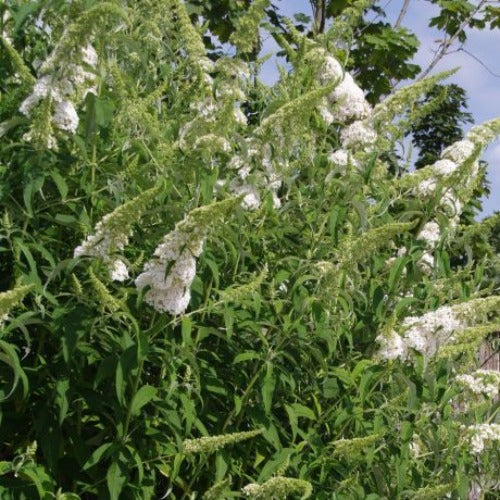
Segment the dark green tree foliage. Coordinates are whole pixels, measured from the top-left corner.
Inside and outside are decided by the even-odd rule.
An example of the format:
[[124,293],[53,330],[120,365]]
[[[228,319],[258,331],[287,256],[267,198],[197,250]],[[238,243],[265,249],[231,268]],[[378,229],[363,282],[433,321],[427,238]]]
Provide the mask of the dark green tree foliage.
[[463,137],[462,126],[473,121],[471,113],[467,112],[467,100],[465,90],[456,84],[436,85],[418,105],[424,105],[437,98],[442,100],[434,112],[418,123],[412,125],[411,132],[413,145],[419,149],[419,157],[415,164],[417,168],[434,163],[438,158],[443,149]]
[[358,80],[367,93],[367,99],[373,104],[378,103],[381,97],[390,93],[395,82],[414,78],[420,71],[420,67],[411,62],[419,47],[419,42],[416,36],[404,27],[393,28],[389,23],[382,22],[371,24],[364,23],[359,26],[355,47],[350,53],[348,65],[350,70],[355,72]]
[[[252,0],[216,0],[208,2],[204,0],[190,0],[187,4],[188,11],[193,19],[198,19],[201,17],[207,22],[211,33],[216,36],[219,42],[224,43],[228,42],[231,35],[234,31],[238,18],[246,12],[252,3]],[[214,43],[213,37],[205,36],[204,39],[208,46],[214,49],[218,48]]]

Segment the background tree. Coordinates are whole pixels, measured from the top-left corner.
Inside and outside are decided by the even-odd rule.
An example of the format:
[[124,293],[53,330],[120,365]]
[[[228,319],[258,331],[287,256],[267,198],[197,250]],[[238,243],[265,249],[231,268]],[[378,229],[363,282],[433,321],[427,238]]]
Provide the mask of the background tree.
[[463,125],[473,122],[472,114],[465,111],[467,104],[464,89],[455,84],[437,85],[417,105],[424,106],[434,99],[440,98],[440,102],[433,113],[429,115],[420,123],[411,125],[411,134],[413,145],[419,150],[419,156],[414,165],[418,168],[434,163],[439,157],[443,149],[463,137]]

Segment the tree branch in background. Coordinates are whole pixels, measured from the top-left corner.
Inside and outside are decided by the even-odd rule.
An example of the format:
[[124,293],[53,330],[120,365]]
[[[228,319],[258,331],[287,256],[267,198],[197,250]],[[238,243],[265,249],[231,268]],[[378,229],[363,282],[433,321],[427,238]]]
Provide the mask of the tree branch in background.
[[410,2],[410,0],[404,0],[404,2],[398,17],[394,25],[394,28],[397,29],[401,24],[407,12]]
[[326,0],[312,0],[310,1],[313,12],[314,23],[313,29],[315,34],[323,33],[325,28],[326,16]]
[[417,81],[421,80],[427,76],[435,67],[444,56],[447,55],[449,49],[452,44],[460,35],[473,18],[481,9],[487,2],[487,0],[481,0],[477,6],[470,14],[460,25],[453,35],[449,39],[445,39],[441,42],[440,47],[435,54],[434,57],[427,68],[417,77]]
[[463,47],[461,47],[455,51],[458,52],[463,52],[471,57],[481,65],[493,76],[497,78],[500,78],[500,74],[493,71],[478,57],[473,54],[462,46]]

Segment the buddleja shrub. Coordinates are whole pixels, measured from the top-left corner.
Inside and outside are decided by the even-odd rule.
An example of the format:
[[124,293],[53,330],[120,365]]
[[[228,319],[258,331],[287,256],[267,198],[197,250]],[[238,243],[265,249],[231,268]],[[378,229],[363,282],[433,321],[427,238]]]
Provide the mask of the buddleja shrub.
[[210,58],[181,0],[135,2],[8,2],[3,6],[1,69],[1,288],[1,440],[0,485],[3,498],[316,498],[465,498],[473,485],[494,496],[496,459],[498,373],[475,369],[475,352],[482,341],[499,329],[500,300],[492,286],[495,262],[484,235],[491,223],[461,226],[461,213],[471,214],[470,200],[483,174],[478,162],[482,149],[500,130],[498,119],[472,129],[465,139],[449,147],[435,164],[402,176],[387,158],[413,121],[423,119],[437,102],[419,108],[413,104],[446,74],[432,77],[397,92],[372,109],[340,61],[350,29],[347,21],[317,40],[306,39],[290,27],[291,39],[278,37],[293,67],[271,88],[258,81],[259,63],[245,62],[267,2],[257,2],[240,21],[235,55]]

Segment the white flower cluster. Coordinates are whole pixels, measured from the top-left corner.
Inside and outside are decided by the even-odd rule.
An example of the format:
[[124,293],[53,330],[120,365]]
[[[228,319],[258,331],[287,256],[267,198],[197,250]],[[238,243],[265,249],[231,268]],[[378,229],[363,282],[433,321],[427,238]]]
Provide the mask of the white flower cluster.
[[112,260],[111,256],[114,251],[122,251],[127,244],[131,233],[126,234],[116,228],[111,227],[110,221],[112,220],[113,213],[105,215],[102,220],[97,223],[93,234],[89,235],[74,251],[74,257],[89,256],[100,258],[110,266],[110,276],[112,280],[119,281],[125,281],[128,277],[128,271],[125,264],[119,259]]
[[[241,107],[242,103],[245,99],[244,87],[251,74],[247,64],[241,61],[234,61],[222,58],[215,63],[205,57],[199,68],[203,73],[206,86],[206,97],[197,102],[192,103],[190,107],[194,113],[180,129],[178,143],[182,150],[207,150],[213,153],[218,152],[228,153],[231,149],[231,143],[224,135],[223,127],[227,124],[222,122],[232,121],[237,126],[243,127],[247,126],[247,118]],[[216,83],[209,74],[215,72],[221,77]],[[232,109],[232,117],[227,111]]]
[[466,140],[460,140],[447,147],[442,153],[441,156],[443,159],[447,159],[458,164],[462,163],[466,160],[473,154],[474,150],[474,143],[469,140],[465,139]]
[[309,56],[313,61],[317,58],[320,62],[320,67],[317,73],[317,80],[323,85],[329,84],[333,81],[341,81],[344,77],[344,72],[342,67],[336,59],[321,48],[316,48],[310,52]]
[[[269,190],[273,198],[273,206],[278,209],[281,205],[281,201],[276,194],[282,183],[281,178],[276,169],[273,162],[271,147],[269,143],[262,144],[253,139],[247,140],[242,152],[232,157],[227,167],[237,170],[238,177],[232,180],[229,186],[230,191],[237,195],[245,195],[241,205],[248,210],[255,210],[259,208],[261,204],[261,200],[260,189],[264,189]],[[248,178],[252,172],[252,166],[255,166],[252,176],[252,183]]]
[[378,357],[386,360],[400,359],[404,361],[408,359],[412,350],[418,351],[427,359],[435,355],[439,347],[453,340],[453,334],[463,331],[468,325],[463,314],[453,307],[443,306],[434,311],[430,312],[418,317],[406,317],[402,323],[403,331],[402,336],[395,331],[379,335],[376,339],[380,346]]
[[427,251],[422,254],[417,264],[418,268],[424,273],[427,274],[431,274],[434,268],[435,264],[435,259],[433,254],[428,251]]
[[[342,167],[346,167],[350,164],[356,167],[359,165],[359,162],[355,159],[350,151],[343,149],[338,149],[328,155],[327,159],[330,164]],[[328,181],[333,172],[330,172],[325,180]]]
[[5,9],[2,13],[2,30],[1,35],[8,43],[12,44],[12,39],[9,34],[10,33],[6,30],[9,24],[8,22],[11,17],[10,13],[8,9]]
[[[471,131],[465,139],[455,142],[443,151],[439,160],[429,167],[432,173],[430,177],[423,180],[416,188],[416,192],[425,196],[430,196],[434,194],[439,180],[446,178],[453,174],[457,169],[463,163],[473,154],[475,147],[475,142],[468,137],[478,135]],[[440,204],[449,215],[456,216],[460,215],[463,206],[457,194],[454,189],[448,188],[443,194]],[[466,182],[471,182],[477,173],[479,167],[476,161]]]
[[[456,142],[445,149],[441,154],[441,158],[429,167],[431,175],[421,181],[415,189],[417,194],[425,196],[432,196],[436,191],[439,181],[452,175],[459,167],[464,162],[473,154],[475,147],[474,142],[468,139],[464,139]],[[419,238],[425,240],[428,251],[425,252],[418,263],[419,268],[426,273],[431,272],[434,267],[434,257],[432,253],[441,236],[439,226],[436,221],[429,221],[419,234]],[[439,202],[439,205],[450,218],[450,222],[449,227],[452,229],[458,225],[459,218],[464,206],[457,190],[450,187],[445,189]],[[469,177],[464,184],[472,182],[478,170],[478,163],[476,162],[473,167]]]
[[213,152],[222,152],[227,153],[231,151],[231,145],[229,141],[223,137],[210,133],[197,138],[194,142],[193,147],[194,150],[201,150]]
[[237,182],[233,182],[231,188],[232,192],[237,195],[244,195],[242,202],[242,206],[247,209],[251,211],[256,210],[260,207],[261,201],[260,194],[258,190],[254,185],[250,184],[246,184]]
[[174,315],[183,313],[189,304],[191,296],[190,288],[196,273],[196,259],[202,252],[205,238],[203,230],[189,232],[185,232],[176,228],[170,233],[165,236],[163,242],[156,249],[154,253],[156,258],[151,260],[145,264],[144,271],[136,278],[135,283],[138,289],[149,287],[144,299],[159,312],[168,312]]
[[343,129],[341,133],[341,139],[343,148],[352,149],[361,146],[361,147],[374,144],[377,138],[377,135],[373,128],[362,121],[356,121]]
[[[53,107],[52,125],[60,130],[74,134],[78,126],[79,118],[73,100],[81,92],[84,98],[88,92],[96,94],[96,75],[88,71],[80,64],[69,64],[64,68],[63,75],[59,77],[50,72],[50,63],[45,63],[41,68],[43,75],[37,80],[31,93],[22,103],[19,109],[26,116],[31,116],[35,107],[43,100],[50,99]],[[97,54],[90,44],[81,49],[79,58],[82,63],[93,68],[97,65]],[[49,137],[48,147],[56,147],[55,139]],[[24,139],[30,140],[32,136],[29,132]]]
[[332,94],[328,98],[331,102],[336,104],[332,111],[333,119],[342,123],[346,123],[353,120],[361,120],[370,116],[372,110],[365,98],[363,90],[355,83],[351,75],[346,72],[342,81],[334,90]]
[[457,383],[471,391],[473,393],[479,395],[484,395],[489,398],[493,399],[497,397],[499,393],[500,381],[500,372],[495,370],[485,370],[481,369],[469,374],[459,375],[454,379]]
[[202,57],[197,60],[197,66],[202,76],[202,82],[208,86],[212,86],[213,82],[213,78],[211,77],[210,73],[214,71],[214,63],[207,57]]
[[324,49],[319,46],[308,52],[307,59],[313,67],[318,68],[316,72],[316,78],[322,86],[338,82],[338,84],[329,96],[328,95],[317,109],[324,120],[328,125],[335,121],[342,123],[348,123],[355,120],[361,120],[370,116],[372,110],[365,98],[363,90],[355,83],[351,75],[344,71],[340,63]]
[[433,164],[432,169],[435,175],[439,177],[445,177],[450,175],[458,168],[458,164],[448,159],[440,159]]
[[245,496],[250,497],[260,497],[262,488],[259,484],[255,483],[249,483],[244,487],[242,488],[242,492]]
[[408,353],[408,349],[406,344],[404,338],[392,329],[388,334],[381,334],[376,337],[376,340],[379,345],[377,356],[378,357],[385,360],[393,360],[397,359],[406,360]]
[[417,459],[422,453],[422,447],[418,439],[419,438],[414,436],[412,441],[409,446],[410,450],[410,455],[411,455],[413,459]]
[[439,224],[434,221],[428,221],[424,226],[420,232],[417,238],[424,240],[429,247],[434,247],[439,240],[441,236]]
[[478,424],[470,426],[466,429],[471,447],[472,454],[480,454],[488,443],[500,440],[500,424],[491,423],[493,424]]
[[126,265],[123,261],[119,259],[115,259],[112,263],[110,270],[110,278],[114,281],[122,282],[129,278],[129,274]]
[[[491,132],[488,126],[479,126],[471,130],[465,139],[455,142],[443,151],[439,160],[429,167],[431,175],[420,182],[416,189],[416,193],[425,196],[433,196],[440,180],[445,179],[452,175],[463,163],[469,159],[474,152],[476,145],[484,145],[485,138],[491,139]],[[457,226],[465,203],[461,198],[459,190],[453,187],[449,187],[444,190],[438,206],[449,216],[449,228],[453,229]],[[434,257],[432,252],[440,238],[440,231],[437,223],[432,221],[426,224],[419,237],[427,242],[428,251],[423,255],[418,264],[422,271],[428,273],[434,268]],[[479,164],[476,160],[460,188],[466,188],[474,181],[479,169]]]
[[[366,100],[363,91],[354,81],[351,75],[343,71],[339,62],[322,48],[316,48],[308,53],[309,61],[320,69],[316,72],[316,79],[323,85],[340,82],[334,89],[332,93],[323,100],[317,109],[325,123],[330,124],[336,121],[347,126],[341,131],[341,148],[331,153],[328,158],[332,165],[344,167],[348,165],[358,166],[358,162],[353,157],[353,153],[360,151],[370,152],[377,138],[377,134],[371,125],[369,119],[372,113],[372,108]],[[327,176],[327,182],[333,173],[333,172]]]
[[115,250],[123,250],[128,241],[130,234],[125,234],[119,231],[110,231],[109,222],[112,218],[113,213],[105,215],[95,226],[94,234],[89,235],[83,242],[83,243],[74,249],[74,257],[78,257],[84,255],[98,257],[107,260],[111,252]]

